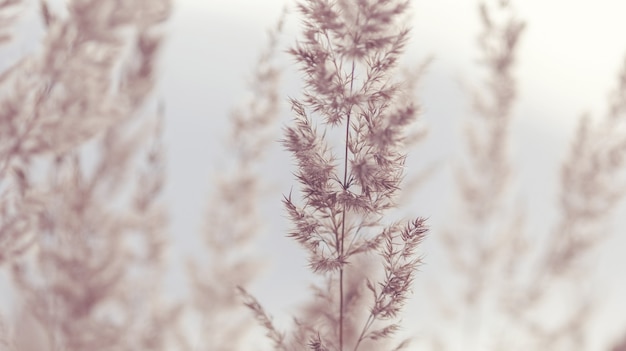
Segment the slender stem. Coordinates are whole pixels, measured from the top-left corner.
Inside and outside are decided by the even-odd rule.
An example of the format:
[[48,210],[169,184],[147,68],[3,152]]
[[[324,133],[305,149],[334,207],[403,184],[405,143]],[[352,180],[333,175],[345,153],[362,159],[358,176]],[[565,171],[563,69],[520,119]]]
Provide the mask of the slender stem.
[[[365,323],[353,350],[353,351],[357,351],[360,344],[365,338],[366,333],[373,324],[378,316],[374,314],[373,310],[371,310],[367,320]],[[386,276],[386,281],[385,285],[381,288],[381,293],[377,295],[375,299],[374,306],[375,306],[382,302],[383,297],[384,299],[383,291],[386,291],[389,286],[390,277],[388,272]]]
[[340,270],[340,282],[339,286],[340,290],[340,303],[339,310],[340,308],[339,323],[339,346],[340,344],[339,350],[342,351],[343,349],[343,267],[341,267]]
[[369,328],[370,328],[374,321],[373,314],[370,314],[370,315],[367,320],[364,327],[361,332],[358,338],[353,351],[357,351],[358,348],[360,344],[364,339],[365,334]]
[[[339,350],[343,351],[343,331],[344,309],[344,295],[343,291],[344,285],[344,270],[343,265],[340,265],[339,280],[340,299],[339,314]],[[348,188],[348,164],[349,142],[350,123],[352,106],[350,106],[347,115],[346,123],[345,142],[344,169],[343,186],[345,192]],[[346,219],[346,206],[344,202],[342,217],[342,224],[339,248],[340,259],[343,261],[344,251],[345,227]],[[355,61],[352,61],[350,88],[352,94],[354,81]]]

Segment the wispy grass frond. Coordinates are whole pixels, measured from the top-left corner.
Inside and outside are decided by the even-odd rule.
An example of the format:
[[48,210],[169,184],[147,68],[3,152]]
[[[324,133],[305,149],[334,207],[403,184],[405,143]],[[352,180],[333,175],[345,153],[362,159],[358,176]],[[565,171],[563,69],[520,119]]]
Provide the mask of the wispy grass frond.
[[[397,63],[409,39],[409,30],[402,25],[408,6],[408,1],[342,1],[308,0],[297,4],[303,27],[301,38],[289,51],[299,66],[304,78],[303,97],[290,99],[294,121],[286,128],[282,143],[296,161],[300,197],[285,196],[283,203],[294,226],[289,235],[302,245],[308,253],[311,270],[326,277],[327,286],[318,288],[316,296],[304,310],[304,318],[296,318],[296,329],[292,337],[294,348],[306,348],[336,350],[361,350],[391,336],[395,323],[374,326],[384,320],[396,318],[410,289],[418,262],[415,250],[426,231],[423,219],[416,219],[404,231],[394,225],[384,230],[389,221],[385,214],[395,207],[395,201],[400,189],[405,158],[404,139],[408,129],[415,120],[418,110],[403,90],[404,86],[394,79]],[[380,285],[372,299],[363,294],[369,280]],[[372,258],[365,253],[376,251],[382,255],[380,269],[374,268]],[[385,274],[379,283],[377,272]]]

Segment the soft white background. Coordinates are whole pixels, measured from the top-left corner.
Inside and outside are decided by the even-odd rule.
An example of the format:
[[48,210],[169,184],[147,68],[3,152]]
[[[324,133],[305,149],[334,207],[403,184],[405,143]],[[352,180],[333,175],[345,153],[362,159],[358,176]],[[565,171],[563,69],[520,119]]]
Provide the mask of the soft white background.
[[[623,18],[626,6],[622,1],[524,0],[515,4],[519,17],[529,22],[521,43],[517,73],[520,99],[514,111],[512,156],[518,169],[517,184],[530,213],[529,229],[544,230],[554,224],[558,170],[578,118],[585,111],[598,118],[604,111],[607,93],[615,86],[616,76],[626,53],[626,22]],[[266,29],[274,25],[285,3],[281,0],[180,0],[170,27],[170,37],[163,61],[164,73],[161,92],[166,98],[168,115],[166,136],[169,149],[170,183],[167,194],[173,213],[172,229],[178,243],[177,254],[197,253],[194,236],[202,224],[201,213],[211,186],[210,173],[219,168],[219,156],[224,153],[219,139],[225,129],[227,112],[245,97],[245,82],[264,43]],[[434,56],[434,60],[420,86],[419,95],[424,111],[423,122],[430,131],[429,138],[412,159],[409,169],[424,167],[430,160],[443,159],[443,166],[416,196],[413,209],[419,216],[429,216],[434,229],[455,221],[444,212],[452,209],[450,165],[458,155],[462,126],[458,121],[469,109],[462,85],[478,85],[481,72],[477,70],[478,53],[475,43],[480,30],[475,1],[413,1],[413,37],[404,64],[417,64],[427,56]],[[267,272],[252,289],[280,323],[288,320],[288,313],[296,308],[298,302],[305,300],[310,279],[302,251],[283,234],[287,225],[279,204],[281,192],[288,192],[293,182],[290,158],[277,148],[272,167],[278,187],[273,203],[268,203],[265,209],[269,220],[269,233],[260,240],[259,252],[268,259]],[[619,249],[625,247],[624,220],[617,220],[615,234],[595,257],[598,286],[605,301],[599,312],[602,322],[595,326],[592,343],[595,349],[626,331],[626,308],[619,297],[626,296],[621,270],[626,266]],[[435,238],[425,244],[426,264],[417,280],[416,297],[422,299],[426,296],[419,285],[437,271],[437,253],[430,252]],[[418,336],[425,326],[420,324],[429,318],[420,315],[419,303],[409,305],[406,329]],[[287,20],[283,43],[289,45],[298,30],[298,20],[292,10]],[[291,75],[286,82],[288,95],[297,96],[297,81]],[[625,217],[623,206],[616,217]]]
[[[179,0],[176,4],[161,62],[162,78],[157,93],[166,103],[165,143],[168,150],[169,174],[166,198],[171,208],[172,260],[202,253],[198,236],[211,187],[211,173],[219,170],[226,152],[220,143],[227,126],[228,112],[245,98],[246,80],[266,39],[265,31],[275,24],[286,0]],[[554,224],[558,170],[578,118],[585,111],[599,118],[604,111],[607,93],[613,88],[626,51],[625,2],[617,0],[519,0],[515,5],[519,16],[529,22],[521,43],[517,74],[519,85],[519,100],[514,111],[512,156],[518,171],[516,181],[531,216],[529,230],[544,230]],[[410,171],[426,166],[433,160],[442,160],[440,169],[415,197],[411,211],[416,215],[429,217],[434,231],[455,220],[446,212],[453,208],[450,167],[458,156],[462,127],[458,119],[470,111],[462,85],[478,85],[481,72],[477,70],[476,37],[480,30],[475,1],[459,0],[414,1],[413,6],[413,37],[403,64],[417,64],[429,55],[435,58],[420,85],[419,96],[424,112],[421,121],[430,131],[428,140],[420,147],[407,166]],[[309,284],[313,279],[308,272],[303,252],[284,235],[287,225],[280,203],[281,195],[295,185],[291,175],[293,169],[288,155],[275,146],[268,168],[275,174],[276,194],[262,209],[268,220],[266,235],[259,239],[257,252],[268,260],[266,269],[252,290],[281,324],[289,321],[289,313],[307,298]],[[626,213],[622,205],[617,214],[614,234],[595,256],[597,275],[589,278],[598,281],[598,291],[605,301],[599,312],[600,322],[593,329],[592,350],[599,350],[626,331],[626,307],[621,298],[626,295],[623,273],[626,263],[621,251],[626,245]],[[427,327],[423,306],[428,305],[424,284],[437,274],[441,261],[435,247],[436,238],[430,238],[423,247],[426,263],[416,281],[416,301],[408,306],[405,327],[407,334],[420,335]],[[289,46],[297,33],[299,21],[293,11],[288,17],[281,44]],[[177,293],[185,293],[182,269],[173,269],[169,283]],[[291,96],[298,96],[297,76],[291,68],[283,91]],[[27,44],[29,35],[21,39]]]
[[[554,224],[559,167],[579,116],[586,111],[599,118],[604,111],[607,93],[615,86],[616,76],[626,53],[626,22],[623,18],[626,6],[622,1],[524,0],[515,4],[519,17],[529,22],[521,43],[517,73],[520,97],[514,112],[512,156],[518,169],[517,184],[530,213],[529,229],[543,231]],[[245,81],[264,42],[266,29],[274,25],[285,3],[281,0],[180,0],[172,21],[169,42],[164,59],[163,93],[168,105],[167,139],[171,169],[168,197],[173,209],[173,231],[181,244],[178,249],[183,253],[195,252],[193,235],[201,225],[200,210],[206,206],[204,194],[210,190],[210,172],[219,168],[219,155],[223,154],[218,138],[225,129],[227,112],[245,96]],[[423,167],[429,160],[444,159],[443,166],[416,196],[413,209],[418,215],[430,217],[434,229],[455,221],[444,212],[452,209],[450,166],[458,153],[462,127],[458,121],[469,109],[462,85],[478,85],[481,72],[477,70],[478,53],[475,43],[480,30],[475,1],[413,1],[413,38],[404,64],[416,64],[429,55],[434,60],[420,86],[419,95],[424,111],[423,122],[430,131],[429,138],[412,159],[409,169]],[[273,202],[267,204],[270,232],[260,241],[259,250],[268,260],[267,272],[253,290],[279,321],[286,321],[299,302],[305,300],[310,279],[302,252],[283,235],[286,225],[279,203],[281,192],[288,192],[291,186],[291,161],[276,148],[274,173],[279,188]],[[624,220],[617,220],[615,234],[594,258],[598,275],[589,278],[598,281],[598,290],[604,301],[599,313],[602,322],[594,327],[592,345],[597,349],[626,330],[626,308],[619,298],[626,295],[621,271],[626,267],[620,248],[625,247]],[[433,247],[435,238],[424,244],[426,264],[417,280],[416,297],[423,300],[408,307],[405,329],[419,336],[428,317],[420,316],[425,291],[418,286],[437,273],[438,256]],[[282,43],[290,44],[298,29],[298,20],[293,12],[288,17]],[[286,82],[288,94],[298,96],[297,82],[290,76]],[[616,217],[626,217],[623,206]]]

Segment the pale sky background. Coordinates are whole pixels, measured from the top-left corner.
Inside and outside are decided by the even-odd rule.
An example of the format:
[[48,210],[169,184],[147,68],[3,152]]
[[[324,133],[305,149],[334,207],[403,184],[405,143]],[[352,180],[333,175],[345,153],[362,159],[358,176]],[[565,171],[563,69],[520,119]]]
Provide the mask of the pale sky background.
[[[607,93],[615,86],[616,76],[626,53],[626,22],[622,16],[626,11],[626,3],[619,1],[525,0],[514,3],[519,16],[529,23],[522,40],[517,70],[519,97],[514,113],[512,156],[518,169],[518,184],[533,218],[529,224],[531,230],[543,230],[554,223],[558,169],[579,116],[586,111],[599,118],[604,111]],[[173,209],[173,232],[180,238],[178,251],[184,253],[194,253],[194,234],[201,225],[200,210],[206,207],[206,195],[210,188],[210,172],[220,167],[215,155],[223,154],[218,138],[224,130],[227,112],[245,97],[245,82],[260,50],[264,46],[266,29],[274,25],[285,3],[281,0],[180,0],[171,24],[169,41],[163,61],[164,73],[161,92],[166,97],[168,116],[166,133],[171,169],[168,197]],[[475,85],[482,72],[476,70],[478,55],[475,38],[480,30],[475,1],[439,0],[435,1],[413,1],[413,37],[404,63],[418,63],[427,56],[433,56],[434,60],[420,86],[419,96],[424,110],[423,122],[430,131],[430,137],[418,151],[418,162],[443,159],[444,166],[416,197],[414,208],[419,216],[429,216],[434,229],[453,219],[444,217],[443,212],[452,208],[449,169],[458,150],[453,147],[462,134],[458,118],[470,110],[460,82]],[[289,320],[289,315],[306,296],[311,277],[307,270],[303,251],[283,235],[287,225],[277,195],[274,203],[268,203],[264,210],[271,222],[268,235],[261,240],[259,252],[269,258],[267,270],[253,290],[279,322]],[[623,219],[616,221],[616,234],[607,243],[607,247],[596,257],[599,285],[608,307],[600,311],[602,323],[595,328],[592,341],[593,350],[600,350],[606,341],[611,341],[626,330],[626,305],[619,302],[619,296],[626,296],[622,272],[626,266],[620,249],[626,246],[624,235],[625,224]],[[280,192],[288,192],[293,182],[289,158],[277,148],[271,160]],[[430,251],[435,245],[432,238],[425,245],[426,264],[416,282],[418,286],[437,273],[437,254]],[[405,329],[419,335],[422,329],[419,303],[408,305]],[[288,45],[298,30],[298,22],[293,13],[288,17],[282,44]],[[296,76],[287,76],[287,94],[298,96]],[[425,291],[416,287],[416,300]],[[623,205],[616,217],[625,217]]]
[[[168,150],[169,176],[166,197],[172,211],[172,259],[203,253],[198,248],[202,216],[211,187],[211,173],[219,169],[225,152],[219,142],[226,128],[228,112],[245,98],[246,80],[265,41],[266,30],[275,24],[285,4],[293,5],[293,1],[275,0],[179,0],[167,30],[168,36],[161,63],[163,75],[157,93],[166,103],[165,143]],[[579,116],[585,111],[600,118],[606,105],[606,96],[613,88],[626,51],[626,2],[617,0],[517,0],[514,5],[520,17],[528,22],[522,39],[517,70],[519,99],[514,111],[512,157],[518,170],[517,185],[533,219],[529,223],[529,230],[544,231],[554,223],[559,167]],[[404,63],[415,64],[430,56],[435,57],[420,85],[418,96],[423,108],[422,122],[429,130],[429,137],[417,150],[407,167],[414,170],[440,160],[442,167],[415,197],[412,210],[416,215],[429,217],[433,231],[454,220],[444,214],[453,208],[450,169],[457,155],[463,128],[458,119],[470,111],[461,83],[477,86],[482,73],[475,64],[479,56],[475,43],[480,30],[475,1],[461,0],[415,1],[413,5],[413,36]],[[284,235],[288,225],[280,205],[281,196],[294,185],[290,157],[277,146],[269,162],[276,179],[276,196],[262,209],[268,220],[268,233],[259,240],[258,253],[268,259],[265,273],[251,289],[280,324],[289,321],[289,313],[295,311],[299,303],[306,300],[311,279],[302,250]],[[605,344],[626,333],[626,305],[620,297],[626,295],[626,259],[621,251],[626,247],[626,209],[623,205],[617,213],[614,234],[596,256],[598,290],[607,301],[599,310],[600,323],[594,328],[590,350],[606,350]],[[423,247],[426,263],[416,280],[416,299],[406,308],[405,329],[408,334],[419,335],[424,332],[426,284],[436,276],[441,263],[434,238],[429,238]],[[298,30],[299,21],[293,11],[288,17],[281,41],[283,47],[290,45]],[[289,71],[285,82],[284,95],[299,96],[297,75]],[[185,283],[181,275],[174,274],[169,283],[176,287]]]
[[[529,230],[544,231],[554,223],[559,167],[579,116],[586,111],[598,119],[604,112],[607,95],[613,88],[626,51],[625,3],[621,1],[526,0],[514,2],[519,17],[528,22],[522,41],[517,69],[519,99],[514,111],[512,156],[518,171],[517,178],[520,196],[524,198],[530,213]],[[163,93],[166,98],[168,111],[167,142],[170,149],[171,181],[168,194],[173,210],[173,231],[182,237],[198,231],[201,224],[199,209],[206,207],[204,194],[210,190],[210,171],[220,167],[214,156],[223,154],[218,138],[224,130],[227,112],[245,97],[245,81],[265,40],[265,30],[273,26],[286,2],[281,0],[180,0],[171,25],[169,42],[164,59]],[[446,217],[443,212],[452,209],[450,166],[458,153],[458,141],[462,134],[458,118],[470,110],[461,84],[477,85],[482,72],[477,70],[476,38],[480,30],[475,1],[459,0],[413,1],[413,37],[404,62],[417,64],[426,57],[433,56],[434,60],[420,86],[419,96],[424,110],[422,121],[430,131],[430,137],[417,152],[418,169],[431,160],[444,159],[443,168],[416,196],[413,209],[421,216],[430,217],[430,224],[435,229],[455,219]],[[252,290],[279,322],[288,320],[289,315],[306,296],[311,277],[307,270],[303,251],[284,236],[286,224],[277,195],[274,203],[268,203],[264,210],[270,220],[270,233],[261,240],[260,253],[270,258],[266,273]],[[626,304],[621,303],[620,296],[626,296],[623,274],[626,262],[621,256],[626,243],[624,236],[625,222],[622,218],[615,223],[616,233],[596,256],[598,288],[606,302],[599,312],[601,322],[594,329],[590,350],[598,350],[626,331]],[[426,263],[416,281],[416,301],[425,295],[420,286],[438,272],[435,238],[430,238],[424,246]],[[293,183],[289,156],[277,149],[271,160],[280,192],[288,192]],[[408,306],[405,328],[417,336],[423,331],[421,323],[428,317],[418,316],[423,310],[417,302]],[[288,45],[298,30],[298,21],[292,12],[288,19],[282,45]],[[296,76],[288,76],[286,84],[287,95],[298,96]],[[194,252],[194,239],[180,241],[179,252]],[[616,216],[625,218],[623,205]]]

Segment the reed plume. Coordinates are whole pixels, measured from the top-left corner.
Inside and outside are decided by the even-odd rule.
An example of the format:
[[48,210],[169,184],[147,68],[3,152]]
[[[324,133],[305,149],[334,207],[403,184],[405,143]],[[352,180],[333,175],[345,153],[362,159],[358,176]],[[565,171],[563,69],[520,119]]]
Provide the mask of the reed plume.
[[[362,350],[391,337],[399,327],[396,320],[409,294],[420,260],[416,251],[427,230],[423,218],[417,218],[405,224],[389,220],[387,214],[394,209],[402,178],[405,155],[403,148],[405,132],[419,112],[404,90],[404,85],[393,79],[397,63],[409,37],[409,30],[401,25],[408,8],[408,1],[343,1],[307,0],[296,5],[304,23],[302,38],[288,51],[294,58],[304,76],[303,97],[290,99],[294,121],[285,128],[283,144],[292,155],[297,166],[296,176],[299,183],[299,198],[291,191],[283,201],[294,227],[288,234],[308,252],[310,270],[327,278],[326,285],[318,289],[315,299],[326,301],[313,311],[320,318],[312,318],[310,313],[303,318],[296,318],[296,329],[291,338],[286,338],[272,325],[271,320],[252,296],[246,295],[247,303],[266,327],[277,349],[346,350]],[[377,270],[360,272],[360,261],[367,267],[376,262],[371,255],[377,253],[383,277],[376,275]]]
[[[149,29],[165,21],[169,13],[169,2],[78,0],[67,3],[67,15],[61,16],[51,11],[45,1],[41,1],[41,18],[46,31],[40,51],[22,58],[5,69],[0,76],[0,173],[0,257],[0,264],[25,251],[35,240],[34,218],[40,214],[41,208],[28,191],[32,163],[44,157],[68,152],[101,134],[109,127],[121,122],[141,108],[152,90],[154,77],[153,57],[158,49],[159,38]],[[123,48],[132,48],[133,57],[128,59]],[[136,30],[136,40],[127,34],[129,28]],[[119,71],[123,61],[128,66],[124,74]],[[115,77],[123,77],[121,81]]]
[[545,242],[539,250],[529,281],[524,289],[515,288],[508,306],[520,326],[530,334],[535,349],[554,350],[559,349],[568,350],[574,347],[585,347],[587,338],[587,330],[594,319],[595,296],[574,295],[574,301],[570,302],[570,312],[558,325],[549,327],[540,318],[532,317],[530,312],[541,307],[545,301],[554,301],[554,287],[565,282],[572,291],[580,291],[582,277],[593,273],[588,260],[612,232],[611,224],[617,207],[624,199],[624,183],[626,148],[626,60],[624,60],[616,85],[609,97],[607,110],[604,117],[598,121],[592,121],[588,115],[581,117],[566,158],[562,164],[560,172],[559,217],[553,228],[546,236]]
[[0,99],[0,165],[1,253],[2,263],[10,267],[15,289],[18,296],[15,323],[5,335],[7,350],[157,350],[167,348],[167,334],[159,329],[173,327],[177,311],[160,305],[160,278],[163,267],[162,253],[165,247],[166,213],[158,197],[165,177],[157,122],[143,121],[137,116],[150,98],[154,86],[156,57],[162,40],[159,28],[169,15],[170,1],[129,1],[77,0],[68,2],[66,14],[53,12],[43,0],[40,11],[45,33],[41,50],[19,60],[3,72]]
[[229,115],[230,128],[224,147],[228,152],[230,163],[211,179],[215,185],[208,203],[203,234],[208,262],[189,261],[189,270],[192,283],[193,307],[195,314],[199,314],[199,341],[194,341],[193,350],[241,350],[244,340],[250,329],[248,314],[241,314],[243,305],[237,294],[236,286],[248,286],[259,273],[262,261],[252,256],[251,244],[262,234],[264,225],[259,210],[268,192],[269,181],[260,176],[261,169],[278,128],[280,105],[279,94],[281,71],[276,62],[279,40],[286,12],[284,12],[275,27],[268,34],[268,42],[257,62],[249,84],[251,98]]
[[463,118],[465,135],[463,141],[464,152],[455,169],[456,191],[454,221],[449,221],[438,237],[443,245],[448,271],[453,278],[457,288],[439,292],[437,299],[443,301],[440,305],[443,317],[441,330],[454,329],[457,337],[453,338],[435,333],[432,342],[444,349],[456,349],[462,347],[470,350],[487,349],[500,342],[489,321],[499,315],[499,302],[503,294],[507,295],[507,278],[517,273],[517,263],[523,253],[525,242],[523,227],[524,218],[521,209],[515,206],[513,194],[515,169],[510,154],[510,137],[517,95],[517,80],[515,72],[519,47],[526,24],[516,17],[514,10],[508,1],[500,1],[497,5],[481,1],[478,10],[482,28],[477,41],[480,54],[479,64],[484,77],[479,86],[471,91],[472,112]]
[[[516,207],[512,193],[514,169],[508,151],[511,143],[509,133],[512,117],[512,108],[517,98],[517,81],[513,73],[519,41],[526,23],[517,19],[509,1],[502,1],[492,7],[482,2],[479,11],[483,28],[479,43],[487,76],[483,88],[473,95],[473,115],[467,131],[465,142],[467,156],[464,165],[457,170],[461,223],[441,234],[448,260],[463,283],[453,302],[447,302],[446,308],[461,312],[454,316],[464,318],[464,327],[460,327],[465,349],[500,349],[569,350],[585,346],[586,328],[592,319],[593,305],[589,297],[578,294],[568,303],[568,312],[559,316],[546,316],[546,306],[560,302],[563,291],[575,292],[580,275],[590,273],[583,262],[608,233],[612,212],[623,196],[619,176],[623,171],[623,147],[624,73],[620,75],[618,88],[612,95],[606,119],[597,125],[592,125],[587,117],[582,119],[577,133],[573,138],[571,149],[561,167],[560,217],[555,227],[542,238],[531,237],[524,231],[525,213],[520,207]],[[506,330],[505,336],[498,336],[490,328],[495,317],[499,320],[498,330]],[[439,344],[450,344],[440,337]]]

